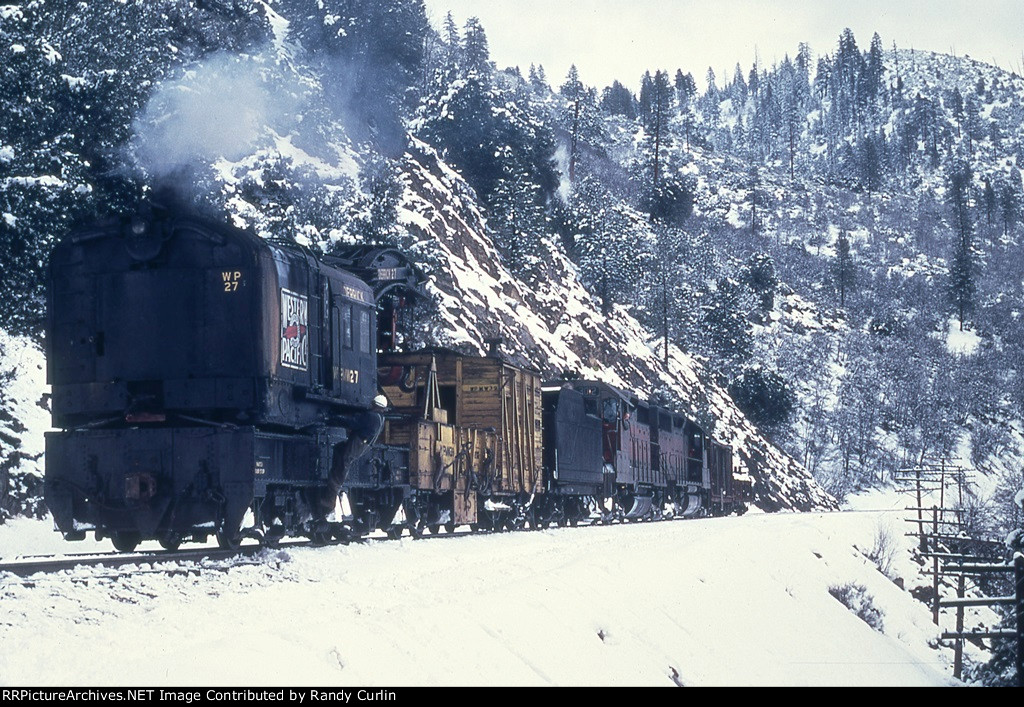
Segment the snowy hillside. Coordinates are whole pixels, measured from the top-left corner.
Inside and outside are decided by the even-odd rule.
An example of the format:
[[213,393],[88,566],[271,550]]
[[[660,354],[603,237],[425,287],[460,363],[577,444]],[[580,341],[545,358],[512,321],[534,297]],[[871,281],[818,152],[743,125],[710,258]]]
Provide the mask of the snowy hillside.
[[[13,120],[0,136],[0,159],[15,176],[2,183],[0,237],[13,242],[0,307],[11,329],[39,334],[46,252],[70,221],[128,209],[134,197],[173,182],[205,207],[262,234],[327,247],[341,239],[396,244],[413,251],[431,275],[440,318],[421,327],[419,342],[481,350],[483,338],[503,337],[506,354],[554,375],[594,376],[673,400],[723,441],[734,445],[764,509],[832,507],[831,493],[839,497],[925,458],[947,458],[991,472],[991,488],[1019,487],[1023,398],[1021,255],[1022,84],[1020,78],[967,58],[886,49],[878,36],[862,51],[847,30],[836,48],[799,46],[791,59],[697,84],[691,75],[654,70],[642,77],[639,94],[620,82],[604,89],[583,86],[573,69],[562,82],[493,65],[480,21],[431,28],[421,6],[410,0],[355,4],[307,0],[239,1],[230,10],[187,0],[161,0],[160,8],[133,1],[106,15],[83,3],[73,11],[75,32],[65,32],[47,3],[12,5],[0,16],[0,42],[17,58],[17,92],[2,99]],[[109,131],[97,133],[96,105],[109,107]]]
[[[24,581],[0,576],[0,609],[5,617],[0,652],[0,685],[197,685],[282,686],[308,684],[429,685],[723,686],[728,685],[950,685],[951,651],[937,648],[929,611],[882,574],[856,548],[869,548],[877,526],[893,522],[890,508],[874,504],[875,511],[844,514],[778,514],[426,541],[409,540],[345,547],[275,551],[227,571],[167,575],[148,565],[120,571],[81,569]],[[54,541],[38,538],[40,522],[20,520],[0,528],[0,557],[9,558],[14,547],[41,550]],[[55,661],[45,636],[61,635],[61,660]],[[273,651],[273,669],[268,671],[267,650]],[[912,565],[900,550],[899,563]]]
[[658,344],[622,306],[607,317],[601,314],[600,306],[579,282],[577,268],[552,247],[535,279],[545,284],[533,290],[505,271],[491,242],[480,210],[464,197],[469,192],[463,180],[435,156],[425,145],[418,144],[406,160],[403,180],[407,184],[399,219],[414,239],[410,247],[429,268],[432,290],[438,295],[442,320],[432,324],[433,343],[484,353],[483,340],[500,336],[505,342],[505,354],[555,377],[568,373],[594,378],[648,395],[668,389],[686,406],[685,411],[696,419],[713,420],[713,436],[735,448],[743,471],[753,476],[758,505],[766,510],[830,508],[834,503],[799,465],[765,440],[737,409],[732,401],[697,360],[673,347],[668,372],[663,369],[657,350]]
[[[4,614],[0,681],[116,682],[129,662],[145,683],[223,682],[226,653],[232,682],[572,684],[947,684],[949,657],[915,596],[928,594],[919,564],[903,551],[878,573],[865,557],[903,535],[892,497],[883,508],[862,505],[864,488],[888,488],[895,471],[932,461],[972,470],[960,507],[964,533],[998,541],[1021,529],[1024,441],[1024,78],[968,58],[903,49],[844,30],[833,47],[795,46],[792,58],[705,76],[657,68],[606,87],[585,87],[575,66],[564,78],[494,65],[480,19],[430,21],[420,0],[126,0],[110,4],[37,0],[0,6],[0,557],[63,544],[42,518],[43,432],[50,426],[43,356],[47,262],[54,242],[79,222],[129,214],[154,193],[176,192],[176,200],[255,233],[329,251],[341,242],[399,247],[423,268],[432,298],[407,325],[407,343],[481,353],[496,338],[505,357],[541,370],[547,379],[594,377],[679,408],[734,450],[739,473],[751,476],[759,511],[810,511],[707,521],[276,552],[222,573],[167,577],[146,567],[116,579],[86,570],[24,583],[0,577]],[[56,665],[32,640],[42,630],[65,635],[67,660]],[[288,670],[278,676],[264,670],[269,641]],[[816,515],[850,498],[864,513]],[[225,634],[188,630],[197,611]],[[267,628],[267,605],[282,609]]]
[[[977,502],[989,503],[997,486],[1004,496],[1022,484],[1020,340],[1021,189],[1024,149],[1024,79],[970,58],[917,51],[864,52],[866,77],[877,57],[878,99],[854,100],[837,78],[841,66],[857,57],[846,33],[837,52],[818,55],[817,74],[809,54],[758,71],[758,94],[740,73],[694,100],[696,123],[716,149],[686,149],[679,162],[695,175],[695,212],[720,245],[726,268],[740,273],[750,257],[770,258],[778,281],[774,306],[750,315],[754,362],[782,375],[798,400],[791,419],[774,437],[831,491],[840,497],[862,485],[876,483],[897,468],[940,457],[984,472]],[[957,302],[968,304],[964,323],[960,323]],[[633,139],[628,134],[615,136],[619,147]],[[798,115],[788,134],[787,116]],[[800,79],[800,62],[811,69]],[[965,184],[957,198],[954,184]]]

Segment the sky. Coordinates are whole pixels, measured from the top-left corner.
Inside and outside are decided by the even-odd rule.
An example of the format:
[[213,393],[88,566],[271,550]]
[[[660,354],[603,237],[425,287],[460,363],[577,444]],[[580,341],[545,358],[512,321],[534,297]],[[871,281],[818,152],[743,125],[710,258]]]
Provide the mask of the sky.
[[703,91],[708,67],[713,68],[720,82],[726,77],[731,78],[738,61],[746,74],[756,56],[767,66],[789,54],[793,57],[801,40],[809,44],[814,55],[833,52],[843,28],[850,27],[862,49],[868,48],[873,32],[878,32],[887,51],[896,42],[899,47],[965,55],[1021,73],[1024,62],[1024,0],[775,0],[767,3],[750,0],[449,0],[424,0],[432,22],[439,27],[449,9],[460,26],[472,15],[480,17],[489,38],[492,56],[499,67],[519,66],[525,74],[531,63],[543,65],[549,82],[559,84],[573,62],[585,83],[604,87],[617,79],[636,90],[644,70],[690,71]]

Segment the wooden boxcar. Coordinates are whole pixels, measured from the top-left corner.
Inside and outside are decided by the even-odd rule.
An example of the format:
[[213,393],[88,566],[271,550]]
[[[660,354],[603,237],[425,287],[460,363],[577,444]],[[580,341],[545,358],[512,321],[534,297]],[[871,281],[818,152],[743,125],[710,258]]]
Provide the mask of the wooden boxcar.
[[496,356],[470,356],[443,349],[431,349],[418,352],[382,354],[379,358],[379,382],[394,411],[385,425],[384,444],[410,447],[410,484],[420,497],[419,509],[426,525],[475,523],[506,524],[520,516],[534,495],[542,492],[542,395],[540,373],[510,364]]

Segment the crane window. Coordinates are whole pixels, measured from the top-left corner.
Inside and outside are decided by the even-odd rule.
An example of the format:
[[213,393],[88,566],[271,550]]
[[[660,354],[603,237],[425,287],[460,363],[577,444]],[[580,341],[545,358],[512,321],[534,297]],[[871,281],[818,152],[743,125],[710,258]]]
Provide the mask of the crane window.
[[359,332],[360,342],[360,351],[363,353],[370,353],[370,315],[368,311],[362,310],[360,313]]
[[353,338],[352,305],[344,305],[342,308],[342,325],[341,330],[342,344],[343,348],[351,350],[353,347]]
[[617,400],[610,398],[604,400],[603,405],[603,420],[607,423],[613,424],[618,422],[619,416],[619,404]]

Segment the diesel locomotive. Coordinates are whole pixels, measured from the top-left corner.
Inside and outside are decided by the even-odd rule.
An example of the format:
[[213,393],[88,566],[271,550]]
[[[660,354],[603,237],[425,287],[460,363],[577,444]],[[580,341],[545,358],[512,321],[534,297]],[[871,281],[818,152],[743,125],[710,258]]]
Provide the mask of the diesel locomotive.
[[131,551],[143,540],[158,540],[166,549],[215,536],[222,546],[235,547],[248,535],[269,543],[285,535],[319,539],[356,537],[379,529],[393,536],[465,526],[484,530],[580,523],[583,519],[634,520],[738,511],[750,501],[750,480],[733,474],[731,449],[713,442],[691,419],[603,383],[586,381],[543,382],[540,372],[504,361],[495,347],[489,356],[470,356],[443,349],[399,352],[398,323],[408,305],[423,295],[424,275],[398,251],[356,246],[329,256],[153,202],[133,214],[78,230],[55,247],[49,270],[47,361],[55,432],[47,433],[44,495],[59,530],[68,540],[109,537],[118,550]]

